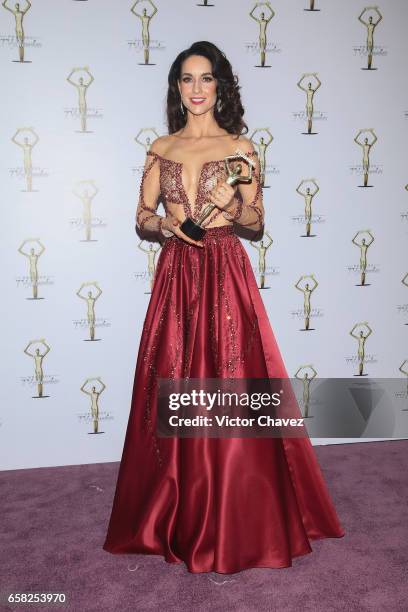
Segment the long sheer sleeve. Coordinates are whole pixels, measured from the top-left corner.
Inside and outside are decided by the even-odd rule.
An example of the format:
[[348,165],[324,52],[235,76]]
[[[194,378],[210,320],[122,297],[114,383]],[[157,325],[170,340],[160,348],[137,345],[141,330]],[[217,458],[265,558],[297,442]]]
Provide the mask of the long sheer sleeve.
[[136,214],[136,226],[140,231],[161,232],[162,230],[161,224],[165,217],[157,214],[158,199],[160,194],[160,164],[158,156],[148,150],[146,157],[143,173],[140,185],[139,199]]
[[251,183],[239,183],[236,193],[235,202],[228,210],[222,213],[225,218],[238,224],[249,228],[255,231],[262,230],[264,223],[264,211],[262,191],[260,180],[260,165],[257,152],[252,148],[244,153],[256,163],[252,170],[252,179]]

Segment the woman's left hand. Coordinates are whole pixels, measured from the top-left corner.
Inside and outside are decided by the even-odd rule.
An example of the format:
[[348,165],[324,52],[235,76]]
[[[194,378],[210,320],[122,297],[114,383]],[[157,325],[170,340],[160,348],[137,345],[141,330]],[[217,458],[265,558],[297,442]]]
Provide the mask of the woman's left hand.
[[225,181],[219,181],[217,185],[209,195],[208,198],[215,206],[221,210],[228,210],[229,206],[235,195],[236,189],[230,185]]

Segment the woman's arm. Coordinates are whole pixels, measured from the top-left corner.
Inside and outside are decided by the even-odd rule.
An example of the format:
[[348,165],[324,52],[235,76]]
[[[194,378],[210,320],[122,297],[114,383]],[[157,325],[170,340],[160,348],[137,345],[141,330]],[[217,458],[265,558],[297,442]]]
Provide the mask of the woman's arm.
[[161,225],[165,217],[161,216],[156,213],[160,191],[160,173],[159,158],[154,154],[147,153],[142,177],[140,185],[139,198],[136,214],[136,227],[141,231],[146,230],[156,232],[161,232]]
[[257,153],[254,148],[252,142],[246,139],[244,143],[237,146],[256,163],[252,170],[252,178],[251,183],[239,183],[235,201],[232,207],[222,213],[226,219],[231,220],[240,225],[248,227],[256,232],[263,228],[264,220],[264,212],[262,192],[260,181],[260,165]]

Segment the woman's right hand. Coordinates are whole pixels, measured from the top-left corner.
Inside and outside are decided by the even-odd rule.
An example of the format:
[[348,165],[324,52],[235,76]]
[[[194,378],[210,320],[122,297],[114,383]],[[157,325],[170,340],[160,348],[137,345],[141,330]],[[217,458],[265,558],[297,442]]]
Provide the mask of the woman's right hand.
[[162,231],[166,237],[166,234],[163,230],[170,232],[179,238],[190,244],[203,248],[203,241],[196,241],[188,237],[180,228],[180,224],[181,224],[179,220],[175,218],[170,219],[166,217],[162,223]]

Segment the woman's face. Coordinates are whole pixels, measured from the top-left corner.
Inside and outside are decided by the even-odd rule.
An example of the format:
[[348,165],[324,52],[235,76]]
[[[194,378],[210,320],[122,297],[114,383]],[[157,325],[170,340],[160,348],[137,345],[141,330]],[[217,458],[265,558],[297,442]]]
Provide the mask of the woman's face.
[[212,73],[212,67],[211,63],[207,58],[197,55],[192,55],[182,62],[180,80],[178,83],[179,89],[184,106],[192,113],[196,115],[202,114],[210,110],[216,104],[217,98],[216,90],[217,82]]

